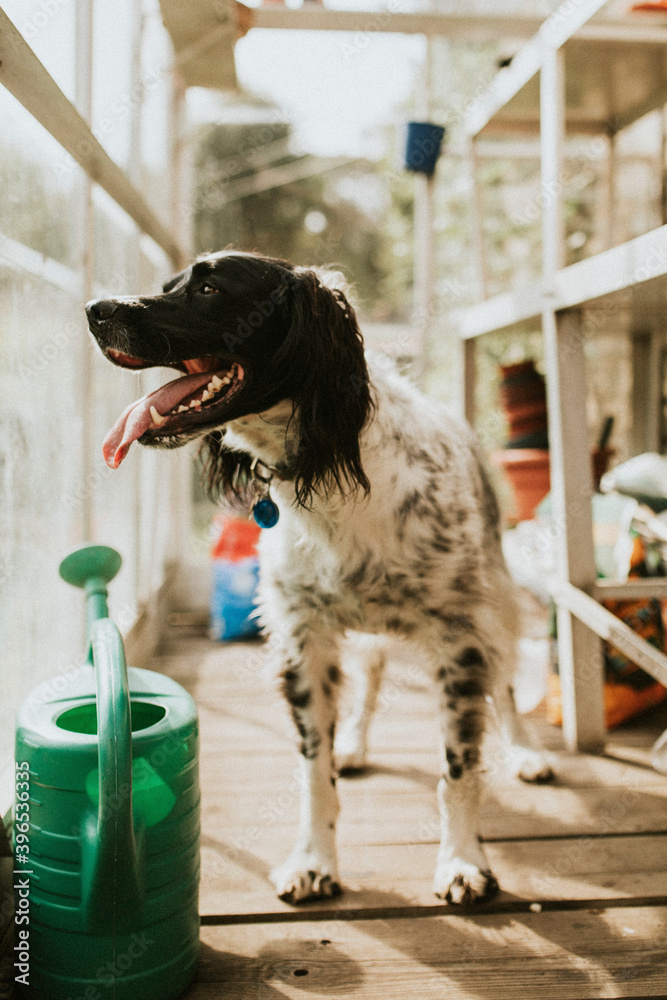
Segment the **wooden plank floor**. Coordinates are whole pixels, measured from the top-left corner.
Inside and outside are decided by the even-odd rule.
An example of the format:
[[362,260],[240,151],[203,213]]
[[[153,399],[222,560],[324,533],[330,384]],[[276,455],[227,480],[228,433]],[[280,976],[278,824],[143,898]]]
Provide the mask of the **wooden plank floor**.
[[261,644],[216,645],[189,628],[172,628],[165,650],[152,664],[181,682],[196,697],[201,719],[202,841],[202,961],[186,1000],[323,997],[478,1000],[591,1000],[599,997],[667,997],[667,779],[650,768],[648,750],[667,724],[664,706],[610,735],[605,757],[573,756],[563,752],[560,734],[534,713],[531,722],[554,757],[556,785],[529,787],[507,775],[494,737],[489,738],[485,760],[488,780],[480,830],[502,891],[498,899],[477,908],[449,908],[430,894],[439,827],[435,791],[439,771],[436,747],[436,718],[427,680],[404,656],[390,665],[371,733],[371,767],[366,775],[339,781],[342,809],[339,830],[341,876],[346,892],[339,900],[293,908],[275,899],[268,872],[286,857],[295,836],[298,806],[297,760],[290,720],[266,668]]

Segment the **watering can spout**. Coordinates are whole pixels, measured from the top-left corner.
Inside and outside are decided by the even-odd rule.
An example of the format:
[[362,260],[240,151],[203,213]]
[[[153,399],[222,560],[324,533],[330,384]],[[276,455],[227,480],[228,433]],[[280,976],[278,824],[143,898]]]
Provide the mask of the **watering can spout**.
[[75,550],[61,562],[59,569],[61,578],[71,585],[84,590],[86,595],[87,634],[88,648],[88,663],[93,663],[92,648],[92,627],[96,620],[109,617],[107,600],[108,594],[107,585],[118,573],[122,560],[120,554],[111,547],[89,544]]

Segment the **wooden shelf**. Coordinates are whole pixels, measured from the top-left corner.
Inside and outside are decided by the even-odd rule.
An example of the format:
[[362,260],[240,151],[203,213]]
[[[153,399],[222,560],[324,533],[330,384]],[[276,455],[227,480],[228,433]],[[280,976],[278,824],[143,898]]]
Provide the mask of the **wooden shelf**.
[[667,102],[667,17],[647,22],[646,17],[629,15],[621,22],[607,23],[603,21],[581,24],[581,9],[598,9],[606,5],[597,0],[581,5],[573,16],[548,19],[534,38],[523,47],[509,66],[498,74],[486,93],[477,102],[466,120],[466,130],[469,136],[500,134],[537,134],[540,130],[540,71],[546,54],[554,48],[563,48],[567,84],[565,92],[565,130],[567,135],[610,135]]
[[560,270],[551,283],[541,281],[486,300],[454,314],[454,321],[460,337],[465,340],[501,330],[526,322],[539,320],[545,308],[558,311],[591,305],[609,306],[611,297],[630,292],[639,285],[644,286],[642,296],[626,296],[624,307],[645,315],[647,311],[666,312],[667,305],[667,226],[662,226],[631,241]]
[[[475,235],[482,285],[485,281],[483,228],[474,162],[476,140],[480,137],[539,135],[541,156],[542,278],[532,284],[480,302],[454,314],[454,324],[465,345],[465,412],[474,416],[474,344],[477,336],[538,323],[544,337],[555,539],[560,570],[553,591],[558,613],[558,654],[562,688],[564,736],[569,748],[599,751],[604,746],[603,663],[599,638],[609,639],[655,678],[667,683],[667,658],[637,636],[597,602],[605,597],[646,597],[665,593],[665,583],[648,582],[606,585],[596,583],[590,499],[592,491],[586,405],[585,311],[599,309],[609,316],[622,317],[628,333],[656,330],[667,313],[667,225],[613,247],[615,135],[649,112],[667,104],[667,19],[650,20],[626,15],[626,31],[603,19],[613,5],[607,0],[580,0],[578,4],[563,3],[475,102],[465,123],[473,158]],[[567,138],[597,136],[607,142],[606,210],[609,220],[607,239],[612,248],[570,266],[564,267],[563,168]],[[637,368],[636,405],[642,391],[646,396],[636,413],[655,403],[657,370],[649,371]]]
[[667,599],[667,578],[649,577],[650,578],[633,579],[625,581],[603,580],[598,580],[593,589],[593,596],[598,600],[609,599],[613,600],[622,599],[633,600],[651,597]]

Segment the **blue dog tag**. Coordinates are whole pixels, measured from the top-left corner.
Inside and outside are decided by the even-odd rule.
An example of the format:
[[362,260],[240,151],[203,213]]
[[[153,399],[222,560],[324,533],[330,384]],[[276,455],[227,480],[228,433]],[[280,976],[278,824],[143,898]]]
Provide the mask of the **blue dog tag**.
[[279,519],[279,510],[277,506],[268,495],[258,501],[253,510],[253,516],[256,523],[262,528],[270,528],[276,525]]

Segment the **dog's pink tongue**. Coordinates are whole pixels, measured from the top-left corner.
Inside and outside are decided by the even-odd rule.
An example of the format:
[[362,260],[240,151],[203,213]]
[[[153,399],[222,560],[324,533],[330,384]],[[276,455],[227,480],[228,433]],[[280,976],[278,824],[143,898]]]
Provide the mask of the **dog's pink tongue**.
[[132,443],[137,440],[150,428],[154,426],[151,410],[152,406],[162,415],[166,415],[187,396],[209,382],[211,373],[199,373],[180,377],[131,404],[123,412],[104,439],[102,451],[106,464],[112,469],[118,468],[126,456]]
[[111,468],[117,469],[127,454],[132,443],[140,437],[153,423],[150,409],[151,405],[148,401],[151,396],[147,396],[142,399],[129,405],[111,429],[104,440],[102,449],[105,462]]

